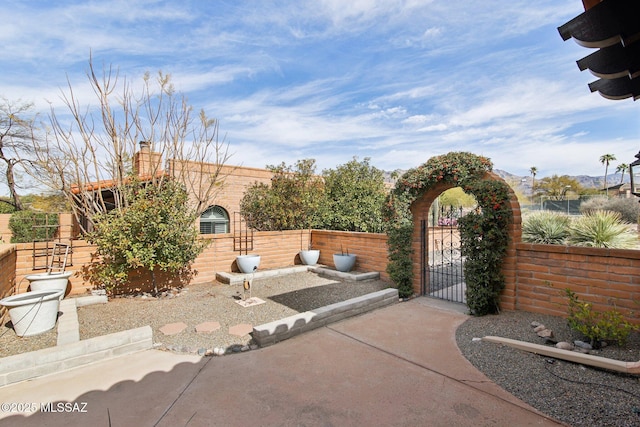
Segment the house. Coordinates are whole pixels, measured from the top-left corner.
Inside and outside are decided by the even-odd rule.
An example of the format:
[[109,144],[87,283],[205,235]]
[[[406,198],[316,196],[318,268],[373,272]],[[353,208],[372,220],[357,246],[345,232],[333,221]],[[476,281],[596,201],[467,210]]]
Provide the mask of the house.
[[[188,192],[193,203],[205,203],[198,224],[201,234],[214,234],[229,233],[233,231],[233,220],[239,221],[240,202],[247,188],[257,182],[270,184],[272,172],[265,169],[170,159],[163,163],[162,154],[151,151],[151,144],[141,140],[139,150],[133,156],[133,168],[139,180],[143,183],[166,177],[172,177],[183,183]],[[88,184],[82,189],[76,186],[73,190],[76,195],[79,203],[86,203],[88,198],[92,202],[97,198],[109,210],[116,207],[116,197],[114,191],[116,186],[114,180],[105,180]],[[207,186],[206,179],[211,176],[216,176],[219,184],[215,186],[215,191],[207,193]],[[90,229],[90,225],[85,217],[81,221],[84,229]]]

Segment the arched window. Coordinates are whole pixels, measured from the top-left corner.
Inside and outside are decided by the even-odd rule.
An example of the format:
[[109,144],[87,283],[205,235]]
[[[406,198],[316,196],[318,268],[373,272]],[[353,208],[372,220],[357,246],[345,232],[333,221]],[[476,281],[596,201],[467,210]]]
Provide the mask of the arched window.
[[212,234],[229,233],[229,216],[226,210],[220,206],[212,206],[203,212],[200,218],[200,234]]

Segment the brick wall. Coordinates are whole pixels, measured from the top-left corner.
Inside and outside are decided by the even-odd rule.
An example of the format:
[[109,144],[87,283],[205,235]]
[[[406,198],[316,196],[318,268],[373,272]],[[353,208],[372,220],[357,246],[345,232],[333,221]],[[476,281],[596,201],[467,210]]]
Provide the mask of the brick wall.
[[516,272],[516,284],[517,294],[516,309],[567,317],[568,301],[562,290],[569,288],[583,301],[593,303],[594,310],[601,311],[609,310],[615,306],[624,314],[629,321],[640,324],[640,318],[634,315],[628,315],[629,311],[640,313],[640,251],[630,250],[588,248],[553,245],[541,245],[518,243],[516,247],[518,260]]
[[[82,271],[83,267],[91,263],[92,257],[95,247],[82,240],[68,241],[71,245],[71,253],[68,258],[68,263],[65,271],[73,271],[75,274],[69,279],[71,286],[71,293],[76,294],[80,294],[85,292],[92,287],[82,279]],[[27,292],[29,283],[24,277],[28,275],[42,273],[46,271],[42,269],[34,269],[34,245],[30,243],[15,244],[16,255],[15,276],[17,293]],[[46,242],[39,242],[35,244],[36,253],[42,253],[46,248]],[[44,258],[35,258],[36,265],[44,264]]]
[[[255,232],[253,238],[253,250],[248,252],[261,255],[260,269],[270,269],[300,264],[298,253],[301,248],[308,248],[310,236],[309,230],[301,231]],[[193,266],[197,273],[192,279],[191,283],[200,283],[213,282],[218,271],[230,272],[238,270],[234,260],[240,253],[234,249],[232,234],[222,234],[202,237],[211,243],[196,260]],[[76,272],[70,279],[71,288],[69,294],[82,294],[92,289],[92,285],[83,278],[83,269],[92,262],[92,255],[95,251],[95,247],[82,240],[73,240],[72,245],[72,254],[66,270]],[[33,244],[29,243],[15,245],[15,259],[13,267],[18,293],[27,292],[29,283],[24,277],[30,274],[41,273],[45,270],[34,270]],[[130,289],[150,289],[151,283],[148,273],[135,272],[131,274]],[[158,283],[169,280],[174,282],[178,279],[163,275],[158,275]],[[39,243],[35,245],[37,251],[41,251],[47,243]],[[13,249],[14,245],[6,245]],[[40,264],[43,260],[37,260]]]
[[[0,244],[0,299],[4,298],[13,294],[13,291],[15,283],[16,257],[16,253],[14,245],[6,244]],[[8,313],[7,309],[3,306],[0,306],[0,315],[1,323],[3,326],[5,317]]]
[[357,255],[354,270],[365,271],[374,271],[379,272],[383,280],[390,280],[386,271],[387,261],[387,238],[386,234],[352,232],[321,230],[313,230],[312,237],[312,249],[320,249],[320,254],[319,263],[327,266],[334,267],[333,258],[333,253],[339,253],[343,250]]

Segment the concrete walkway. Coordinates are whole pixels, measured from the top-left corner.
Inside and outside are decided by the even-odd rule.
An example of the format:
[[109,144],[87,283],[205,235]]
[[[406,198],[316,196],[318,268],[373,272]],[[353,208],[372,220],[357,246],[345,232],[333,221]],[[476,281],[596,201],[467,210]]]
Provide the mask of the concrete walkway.
[[[418,298],[327,326],[260,350],[223,357],[202,358],[149,350],[0,388],[0,400],[3,404],[0,425],[23,426],[72,426],[81,425],[104,426],[264,426],[328,425],[423,426],[495,426],[562,425],[540,414],[501,389],[473,367],[460,353],[455,342],[455,330],[466,318],[458,306],[424,298]],[[18,410],[17,404],[31,404],[30,408],[40,408],[43,403],[68,402],[67,406],[48,405],[57,413],[8,416],[8,409]],[[16,403],[12,409],[6,403]]]

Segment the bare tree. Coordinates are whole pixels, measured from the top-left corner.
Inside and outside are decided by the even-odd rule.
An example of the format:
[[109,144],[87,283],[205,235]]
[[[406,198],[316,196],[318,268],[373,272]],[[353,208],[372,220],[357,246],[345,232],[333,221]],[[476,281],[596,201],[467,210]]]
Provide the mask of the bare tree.
[[4,173],[4,182],[8,187],[10,198],[10,203],[18,210],[22,210],[23,206],[18,191],[18,173],[21,168],[32,166],[27,153],[32,153],[37,144],[35,125],[35,115],[31,115],[32,104],[19,101],[13,102],[0,97],[0,159],[3,163]]
[[[38,177],[43,184],[62,192],[73,206],[76,219],[83,225],[83,216],[90,223],[95,215],[114,209],[122,209],[128,205],[126,186],[139,179],[147,185],[162,186],[167,179],[173,179],[183,184],[190,195],[194,220],[211,204],[227,175],[225,164],[230,156],[228,143],[219,139],[219,122],[206,116],[203,110],[196,115],[184,95],[175,92],[170,75],[159,72],[154,79],[147,72],[137,88],[109,65],[98,74],[90,57],[87,74],[97,105],[81,106],[80,100],[70,81],[62,97],[67,111],[62,113],[51,108],[51,128],[46,137],[46,148],[38,153],[38,160],[47,172]],[[141,170],[132,170],[131,159],[136,163]],[[145,142],[140,153],[136,153],[140,141]],[[147,157],[135,157],[146,153]]]

